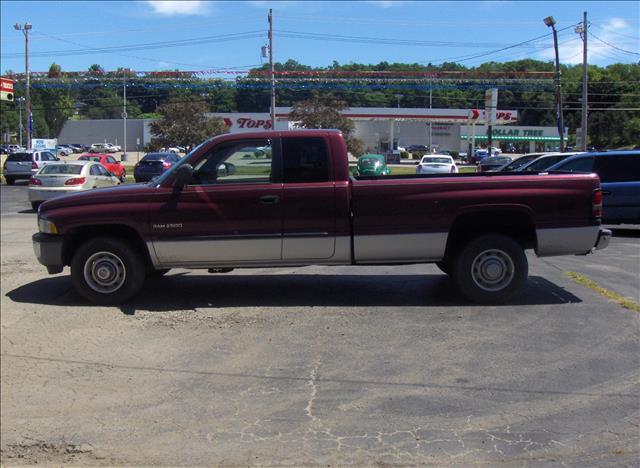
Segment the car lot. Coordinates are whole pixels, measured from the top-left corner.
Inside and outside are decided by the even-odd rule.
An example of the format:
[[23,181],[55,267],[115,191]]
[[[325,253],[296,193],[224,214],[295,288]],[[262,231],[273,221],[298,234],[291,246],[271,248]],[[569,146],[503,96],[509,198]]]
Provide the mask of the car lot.
[[640,226],[617,227],[609,249],[590,256],[540,259],[530,255],[530,276],[526,289],[507,306],[478,307],[456,297],[446,277],[431,265],[368,267],[319,267],[237,270],[226,275],[173,270],[164,278],[148,283],[142,294],[126,307],[97,307],[85,303],[73,292],[68,271],[50,277],[34,258],[29,235],[36,230],[35,215],[28,204],[25,183],[0,187],[2,246],[0,340],[2,464],[31,464],[300,465],[304,464],[407,465],[636,465],[640,454],[638,360],[640,353],[640,313],[623,308],[568,278],[564,272],[576,271],[639,303]]

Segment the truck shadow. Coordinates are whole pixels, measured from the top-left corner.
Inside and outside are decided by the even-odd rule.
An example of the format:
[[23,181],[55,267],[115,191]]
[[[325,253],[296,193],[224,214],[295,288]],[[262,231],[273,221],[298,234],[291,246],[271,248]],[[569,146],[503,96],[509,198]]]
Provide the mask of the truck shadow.
[[[334,275],[288,274],[222,275],[171,273],[162,278],[147,281],[143,290],[130,303],[120,307],[123,313],[132,314],[138,311],[165,312],[177,310],[194,310],[198,308],[256,307],[436,307],[477,306],[458,295],[447,275],[432,274],[394,275]],[[14,302],[84,308],[90,305],[74,291],[69,275],[61,275],[36,281],[17,288],[7,293],[7,297]],[[582,302],[582,300],[554,283],[537,276],[530,276],[524,290],[501,307],[528,305],[550,305]]]

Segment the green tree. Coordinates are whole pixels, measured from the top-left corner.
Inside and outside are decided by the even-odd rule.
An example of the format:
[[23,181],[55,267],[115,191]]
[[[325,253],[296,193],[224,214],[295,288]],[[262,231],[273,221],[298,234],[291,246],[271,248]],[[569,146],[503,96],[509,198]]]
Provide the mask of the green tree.
[[289,115],[290,120],[297,122],[301,127],[312,129],[339,129],[343,134],[345,138],[349,152],[357,157],[364,153],[364,146],[362,141],[352,136],[356,126],[353,121],[345,116],[341,115],[339,111],[347,109],[347,103],[337,99],[331,94],[318,96],[311,99],[297,102],[293,104],[291,113]]
[[180,102],[168,102],[158,108],[158,112],[162,115],[161,119],[150,124],[150,131],[153,136],[148,149],[153,150],[174,145],[191,146],[198,144],[211,137],[228,132],[228,127],[221,118],[211,118],[206,115],[208,111],[208,104],[204,102]]

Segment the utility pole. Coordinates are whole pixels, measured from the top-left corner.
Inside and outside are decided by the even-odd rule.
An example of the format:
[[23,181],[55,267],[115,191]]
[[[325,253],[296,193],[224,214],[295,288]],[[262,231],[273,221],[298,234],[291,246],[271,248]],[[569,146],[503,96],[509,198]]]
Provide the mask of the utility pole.
[[275,130],[276,119],[275,116],[275,80],[274,73],[273,50],[273,22],[272,9],[269,9],[268,21],[269,23],[269,54],[270,70],[271,92],[271,118],[272,130]]
[[581,127],[582,134],[581,137],[581,151],[587,151],[587,139],[588,133],[587,129],[588,123],[588,72],[587,49],[587,14],[586,10],[583,14],[583,21],[582,25],[577,27],[575,31],[582,35],[583,45],[583,68],[582,91],[582,104]]
[[31,111],[32,109],[30,97],[30,81],[29,58],[29,32],[33,26],[29,23],[21,24],[16,22],[14,29],[22,31],[25,37],[25,64],[26,86],[26,112],[29,123],[27,127],[27,149],[31,149],[32,115]]
[[557,33],[555,26],[556,22],[552,15],[543,20],[545,25],[552,28],[553,33],[555,56],[555,78],[556,96],[557,118],[557,122],[560,141],[560,152],[564,152],[564,129],[562,105],[562,101],[560,77],[560,70],[559,55]]
[[[432,153],[432,123],[431,116],[430,114],[430,119],[428,124],[429,126],[429,152]],[[429,92],[429,108],[432,109],[432,86],[430,83]]]

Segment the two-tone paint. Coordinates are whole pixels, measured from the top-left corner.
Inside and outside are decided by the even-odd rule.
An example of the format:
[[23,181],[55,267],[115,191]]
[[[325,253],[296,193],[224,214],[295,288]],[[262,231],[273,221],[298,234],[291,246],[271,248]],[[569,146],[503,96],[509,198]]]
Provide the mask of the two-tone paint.
[[[48,243],[59,238],[61,254],[55,266],[44,263],[41,245],[36,248],[41,261],[55,272],[63,265],[69,265],[75,242],[84,236],[115,232],[136,241],[155,268],[187,267],[196,268],[300,265],[315,264],[388,264],[434,262],[442,260],[455,237],[475,229],[482,233],[488,219],[507,228],[519,222],[519,229],[527,230],[526,248],[534,249],[538,255],[584,254],[596,247],[606,247],[606,239],[600,239],[599,220],[593,216],[592,195],[600,186],[596,175],[521,175],[494,173],[489,174],[418,175],[350,178],[346,145],[340,132],[327,129],[222,135],[205,142],[179,163],[194,164],[214,147],[229,141],[270,139],[273,150],[273,175],[268,183],[187,185],[178,190],[173,185],[175,167],[154,183],[95,190],[90,193],[65,196],[45,203],[40,207],[39,217],[55,222],[59,234],[47,238]],[[281,139],[290,137],[324,138],[330,159],[330,179],[323,182],[283,183]]]

